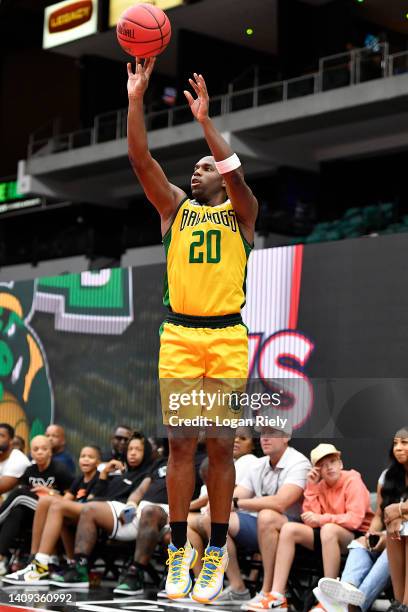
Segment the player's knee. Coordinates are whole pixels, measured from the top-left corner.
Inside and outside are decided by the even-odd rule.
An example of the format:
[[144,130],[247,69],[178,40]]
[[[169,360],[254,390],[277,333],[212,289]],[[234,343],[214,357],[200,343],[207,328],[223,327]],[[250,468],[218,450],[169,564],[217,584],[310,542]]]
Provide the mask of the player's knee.
[[169,440],[169,461],[177,463],[181,462],[186,463],[190,459],[192,460],[195,454],[196,450],[196,445],[195,441],[191,440],[191,441],[184,439],[173,439],[175,438]]

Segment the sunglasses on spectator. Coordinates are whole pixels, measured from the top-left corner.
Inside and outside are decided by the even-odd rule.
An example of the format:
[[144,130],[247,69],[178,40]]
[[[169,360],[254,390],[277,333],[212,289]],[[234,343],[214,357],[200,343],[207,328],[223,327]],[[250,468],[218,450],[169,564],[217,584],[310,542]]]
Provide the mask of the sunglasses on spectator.
[[129,441],[130,439],[130,437],[125,436],[115,435],[114,438],[119,441]]

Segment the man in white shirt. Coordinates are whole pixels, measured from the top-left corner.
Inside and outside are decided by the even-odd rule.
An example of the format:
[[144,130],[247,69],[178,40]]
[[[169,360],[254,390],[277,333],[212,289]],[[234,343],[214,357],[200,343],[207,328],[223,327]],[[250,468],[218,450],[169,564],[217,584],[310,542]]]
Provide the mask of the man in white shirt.
[[0,494],[6,493],[12,489],[17,485],[19,479],[30,464],[28,458],[19,450],[13,448],[12,443],[15,433],[13,427],[6,423],[0,423]]
[[263,593],[271,589],[277,544],[281,527],[289,520],[300,520],[301,506],[308,473],[311,468],[310,462],[303,454],[288,446],[291,433],[269,428],[262,428],[260,441],[264,456],[251,466],[246,475],[235,488],[233,498],[233,511],[230,516],[228,538],[229,565],[227,571],[229,585],[219,597],[218,602],[227,601],[249,603],[250,595],[242,579],[237,559],[236,545],[250,553],[261,552],[264,570]]

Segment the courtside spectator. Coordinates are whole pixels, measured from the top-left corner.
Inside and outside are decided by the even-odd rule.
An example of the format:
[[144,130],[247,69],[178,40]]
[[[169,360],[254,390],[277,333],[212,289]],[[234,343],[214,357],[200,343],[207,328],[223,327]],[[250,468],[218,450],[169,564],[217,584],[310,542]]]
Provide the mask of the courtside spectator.
[[[134,438],[129,442],[126,461],[128,468],[116,460],[109,461],[100,473],[99,479],[94,489],[92,497],[83,507],[79,518],[75,540],[74,558],[71,562],[67,570],[55,578],[52,583],[67,588],[75,586],[85,587],[89,586],[88,573],[88,557],[96,544],[99,528],[109,532],[111,538],[122,540],[132,540],[136,537],[132,530],[132,524],[123,526],[118,518],[130,495],[152,471],[151,454],[152,450],[149,441],[138,431]],[[118,472],[118,467],[121,471],[117,474],[109,478],[109,471]],[[127,527],[124,531],[121,527]],[[94,501],[96,499],[105,501]],[[130,529],[130,538],[128,533]]]
[[70,526],[77,523],[83,505],[92,492],[99,478],[97,467],[101,460],[101,452],[99,448],[94,446],[87,446],[81,449],[79,460],[80,476],[74,480],[70,487],[62,497],[56,490],[52,496],[48,495],[40,497],[34,516],[31,549],[31,554],[34,558],[25,568],[4,577],[5,582],[31,585],[48,584],[49,572],[49,565],[54,559],[53,555],[60,537],[62,537],[66,555],[71,559],[73,555],[73,537],[72,532],[63,521],[68,519]]
[[42,496],[53,496],[58,493],[63,494],[71,485],[73,478],[72,474],[64,464],[53,459],[50,440],[42,435],[33,437],[30,446],[30,452],[33,460],[33,464],[28,466],[19,480],[18,486],[10,493],[0,508],[0,573],[7,574],[7,558],[10,549],[16,537],[25,529],[30,529],[38,500]]
[[382,504],[387,532],[387,540],[386,544],[390,571],[394,594],[396,602],[394,608],[401,612],[407,612],[408,606],[408,503],[408,425],[397,431],[394,438],[392,450],[390,454],[391,464],[385,475],[382,491]]
[[17,485],[19,479],[23,474],[30,463],[27,457],[19,449],[13,449],[12,442],[15,435],[14,428],[7,423],[0,423],[0,494],[6,493],[12,489]]
[[[124,572],[120,578],[118,586],[114,589],[114,593],[124,595],[133,595],[143,593],[144,589],[144,573],[150,561],[154,551],[160,539],[169,528],[168,524],[169,518],[169,510],[166,483],[166,479],[168,456],[168,448],[166,444],[163,456],[156,461],[149,476],[143,481],[138,489],[130,496],[126,505],[120,510],[119,519],[120,524],[115,539],[121,539],[125,533],[129,539],[136,539],[136,545],[133,560]],[[125,522],[126,513],[133,510],[135,514],[134,520],[129,523]],[[129,537],[133,531],[133,538]]]
[[52,447],[53,459],[64,463],[69,470],[74,475],[76,470],[75,463],[72,456],[65,448],[66,441],[65,440],[65,432],[63,427],[58,425],[53,424],[48,426],[45,434],[47,438],[49,438]]
[[118,425],[115,430],[111,438],[111,444],[110,448],[102,450],[102,462],[107,462],[113,459],[126,463],[126,456],[128,444],[132,437],[133,429],[126,425]]
[[260,598],[259,593],[252,601],[243,581],[237,559],[237,546],[248,553],[261,552],[264,571],[262,592],[269,592],[271,588],[277,545],[280,531],[287,522],[299,520],[304,489],[310,465],[309,461],[304,455],[288,445],[291,433],[271,428],[262,428],[260,440],[264,456],[255,462],[235,489],[233,499],[234,512],[230,514],[228,543],[229,563],[227,574],[230,584],[217,600],[223,601],[242,602],[245,606]]
[[[288,606],[285,594],[288,577],[295,554],[296,544],[300,544],[310,550],[322,555],[323,561],[324,576],[336,578],[339,573],[342,552],[346,552],[348,545],[355,537],[368,531],[373,515],[370,505],[370,495],[359,473],[354,470],[344,471],[340,452],[333,444],[320,444],[311,451],[312,468],[308,473],[307,484],[304,494],[303,512],[301,516],[303,523],[287,523],[282,527],[278,545],[272,589],[265,591],[263,597],[249,606],[249,610],[259,611],[272,608],[287,612]],[[329,610],[324,597],[319,589],[314,589],[320,603],[313,609]]]
[[390,576],[386,547],[386,532],[384,528],[384,520],[382,490],[387,470],[383,471],[378,481],[377,490],[377,504],[375,513],[368,532],[363,536],[352,541],[348,547],[349,551],[340,581],[330,578],[322,578],[319,582],[319,587],[324,596],[337,605],[345,604],[357,606],[364,612],[370,609],[375,600],[390,583]]

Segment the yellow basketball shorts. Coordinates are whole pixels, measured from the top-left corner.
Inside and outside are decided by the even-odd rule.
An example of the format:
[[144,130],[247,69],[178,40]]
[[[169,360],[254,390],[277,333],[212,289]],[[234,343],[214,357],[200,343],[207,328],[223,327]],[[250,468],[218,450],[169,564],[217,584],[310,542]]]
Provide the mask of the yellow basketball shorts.
[[[226,420],[239,417],[241,413],[239,396],[245,389],[248,372],[248,330],[242,322],[221,327],[195,327],[190,324],[199,317],[188,317],[185,326],[177,321],[186,321],[186,317],[179,315],[168,317],[161,327],[160,334],[159,373],[163,421],[164,425],[189,425],[191,420],[196,419],[192,425],[221,424]],[[241,319],[233,314],[233,318],[213,317],[203,319],[203,323],[208,322],[215,325],[213,319],[234,323]],[[199,423],[195,417],[201,417]]]

